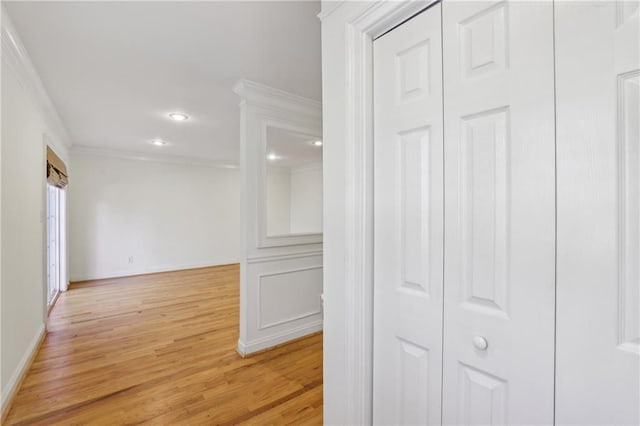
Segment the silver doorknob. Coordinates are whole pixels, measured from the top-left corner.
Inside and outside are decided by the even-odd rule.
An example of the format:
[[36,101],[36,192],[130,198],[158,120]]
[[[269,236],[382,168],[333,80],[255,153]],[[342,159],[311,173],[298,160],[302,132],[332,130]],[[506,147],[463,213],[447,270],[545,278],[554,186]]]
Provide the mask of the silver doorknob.
[[480,336],[475,336],[473,339],[473,344],[475,348],[482,351],[486,350],[488,346],[488,342],[487,341],[484,337]]

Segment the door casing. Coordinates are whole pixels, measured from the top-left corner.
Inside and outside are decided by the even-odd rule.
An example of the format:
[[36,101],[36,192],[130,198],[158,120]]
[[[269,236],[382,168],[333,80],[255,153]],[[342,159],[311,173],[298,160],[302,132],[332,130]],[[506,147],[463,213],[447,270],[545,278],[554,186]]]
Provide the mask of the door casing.
[[345,168],[346,194],[349,201],[345,217],[345,239],[348,256],[345,262],[345,278],[350,285],[345,287],[346,307],[345,331],[348,338],[345,356],[346,372],[346,391],[350,398],[346,402],[346,424],[372,424],[373,285],[373,41],[377,38],[438,1],[437,0],[403,2],[387,1],[374,3],[349,21],[346,27],[347,42],[346,47],[348,67],[346,77],[345,106],[348,119],[345,123],[345,141],[346,149]]

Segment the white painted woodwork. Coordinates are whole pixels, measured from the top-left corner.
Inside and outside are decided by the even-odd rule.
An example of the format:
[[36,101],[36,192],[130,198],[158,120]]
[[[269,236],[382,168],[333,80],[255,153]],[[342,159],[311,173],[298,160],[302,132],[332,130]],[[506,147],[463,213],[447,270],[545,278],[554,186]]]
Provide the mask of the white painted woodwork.
[[323,1],[320,17],[322,21],[323,95],[323,116],[324,218],[324,294],[323,395],[323,421],[328,424],[368,424],[372,423],[373,295],[373,80],[373,39],[395,27],[433,2],[433,0],[402,2],[346,2]]
[[262,350],[322,329],[321,299],[323,279],[322,233],[308,234],[267,235],[267,209],[266,136],[269,129],[277,129],[299,133],[321,139],[321,106],[319,102],[245,80],[240,80],[233,89],[242,99],[240,105],[241,127],[241,193],[242,235],[240,261],[240,333],[237,350],[243,355]]
[[258,317],[260,330],[265,329],[290,322],[310,317],[318,317],[321,313],[321,304],[318,295],[322,293],[322,266],[310,266],[308,267],[297,267],[271,272],[264,272],[259,275],[259,301],[258,305],[259,311]]
[[375,424],[439,424],[441,403],[443,244],[443,166],[441,17],[439,3],[375,41],[373,45],[374,71],[374,289],[373,420]]
[[557,114],[558,228],[556,424],[640,424],[640,137],[640,26],[640,1],[559,2],[555,5]]
[[[464,293],[477,305],[476,320],[469,326],[469,315],[444,323],[445,336],[451,326],[470,331],[457,342],[445,342],[445,369],[453,370],[453,379],[445,383],[444,423],[524,423],[553,424],[553,317],[553,245],[553,166],[553,100],[553,39],[552,14],[555,7],[557,94],[558,299],[556,424],[638,424],[638,355],[632,352],[639,324],[634,312],[638,305],[635,249],[634,192],[639,161],[630,142],[638,139],[633,91],[638,48],[625,52],[625,47],[637,42],[637,2],[555,2],[479,3],[476,8],[491,7],[485,14],[459,16],[460,25],[445,26],[445,57],[458,63],[445,69],[444,102],[455,88],[448,79],[470,82],[457,92],[480,97],[466,101],[469,108],[445,127],[446,142],[450,131],[489,141],[498,157],[468,156],[486,171],[504,154],[510,169],[487,180],[473,170],[466,175],[489,189],[494,182],[493,207],[486,200],[481,211],[465,216],[483,222],[493,213],[497,224],[506,219],[506,228],[492,225],[471,236],[507,233],[507,246],[470,245],[483,251],[484,259],[505,256],[508,274],[489,285],[493,271],[473,257],[476,272],[469,288],[455,288],[454,314],[468,308],[458,300]],[[324,420],[329,424],[372,424],[373,250],[373,142],[373,39],[407,19],[430,2],[338,2],[327,0],[322,9],[324,140],[325,196],[325,269]],[[522,403],[523,379],[531,382],[522,416],[513,417],[513,407]],[[463,181],[449,173],[450,150],[461,146],[446,146],[446,189],[453,176],[457,193]],[[448,55],[446,46],[452,35],[466,41],[465,49]],[[521,333],[508,333],[510,325],[536,311]],[[449,347],[465,350],[463,363],[446,353]],[[496,136],[504,123],[510,138],[503,140]],[[446,259],[446,280],[457,268]],[[505,216],[495,209],[501,202],[511,208]],[[465,7],[463,3],[445,0],[444,7]],[[625,159],[619,157],[624,126]],[[507,179],[508,188],[500,192],[497,182]],[[528,186],[521,185],[527,175],[535,177]],[[536,297],[523,297],[526,291],[540,292]],[[635,66],[620,67],[621,58]],[[447,231],[454,224],[446,214]],[[529,94],[525,102],[514,97]],[[512,96],[506,100],[505,85]],[[526,365],[515,367],[522,358]]]
[[555,215],[553,36],[553,5],[549,2],[478,2],[443,2],[445,182],[443,409],[442,422],[448,424],[553,424],[554,355]]

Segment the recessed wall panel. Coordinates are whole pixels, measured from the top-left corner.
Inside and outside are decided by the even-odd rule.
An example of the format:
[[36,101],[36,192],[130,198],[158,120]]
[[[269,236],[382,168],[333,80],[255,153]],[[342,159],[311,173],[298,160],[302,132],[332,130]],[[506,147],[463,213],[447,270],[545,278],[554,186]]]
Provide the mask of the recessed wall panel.
[[258,329],[264,329],[311,317],[321,315],[321,305],[320,296],[322,292],[323,276],[322,266],[287,269],[276,272],[263,273],[259,275],[258,284]]

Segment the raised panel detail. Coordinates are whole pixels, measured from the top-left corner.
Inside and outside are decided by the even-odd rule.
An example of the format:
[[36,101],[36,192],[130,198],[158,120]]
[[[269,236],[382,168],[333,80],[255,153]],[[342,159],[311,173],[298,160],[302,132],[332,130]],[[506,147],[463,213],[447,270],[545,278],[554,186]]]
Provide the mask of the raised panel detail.
[[458,397],[458,425],[507,425],[507,381],[473,367],[460,363],[459,368]]
[[398,103],[408,102],[423,98],[429,94],[430,64],[430,44],[428,39],[420,42],[398,53],[396,59],[397,97]]
[[429,286],[430,258],[430,180],[430,154],[429,127],[404,132],[400,136],[400,163],[398,167],[400,175],[400,204],[401,209],[400,216],[399,232],[402,237],[402,266],[401,289],[418,293],[423,296],[428,296],[430,292]]
[[323,276],[322,266],[313,266],[259,274],[258,279],[258,329],[261,330],[293,322],[320,316],[321,312],[320,296],[322,292]]
[[618,161],[619,179],[619,240],[620,262],[618,283],[619,287],[619,317],[618,342],[621,349],[640,353],[640,211],[640,70],[618,76],[618,147],[619,157]]
[[507,27],[507,3],[501,2],[466,19],[460,23],[460,40],[463,74],[469,78],[505,70],[507,66],[508,53],[506,25]]
[[483,313],[508,317],[508,284],[509,180],[509,116],[507,108],[500,108],[462,118],[462,134],[460,150],[461,190],[462,248],[462,306]]
[[422,347],[402,339],[398,339],[398,352],[399,352],[397,369],[396,418],[395,424],[405,424],[409,425],[418,424],[427,424],[428,422],[428,350]]

